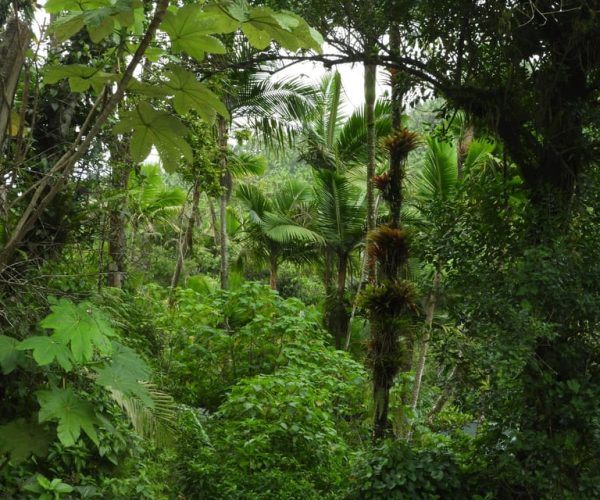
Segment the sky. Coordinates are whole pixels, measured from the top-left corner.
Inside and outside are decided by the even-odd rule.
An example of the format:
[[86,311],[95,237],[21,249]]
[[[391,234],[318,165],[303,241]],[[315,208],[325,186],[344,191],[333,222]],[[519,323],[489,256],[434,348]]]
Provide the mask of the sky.
[[[348,111],[358,108],[364,104],[364,85],[363,81],[364,73],[364,67],[361,63],[349,64],[336,65],[331,71],[338,70],[341,76],[346,102],[348,107]],[[301,63],[295,64],[283,70],[276,74],[276,78],[288,78],[300,75],[304,75],[311,82],[317,83],[320,79],[328,70],[320,63],[307,61]],[[378,72],[377,83],[377,97],[381,96],[386,89],[385,83],[385,71],[381,68]],[[331,48],[325,49],[332,53]]]

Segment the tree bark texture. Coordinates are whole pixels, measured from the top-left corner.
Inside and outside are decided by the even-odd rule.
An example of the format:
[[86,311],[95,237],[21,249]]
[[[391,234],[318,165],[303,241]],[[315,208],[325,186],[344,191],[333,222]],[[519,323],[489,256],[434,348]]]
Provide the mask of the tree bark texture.
[[32,33],[28,26],[17,18],[13,17],[7,22],[5,30],[1,33],[2,37],[2,41],[0,44],[0,151],[2,151],[4,143],[10,124],[14,97],[16,90],[21,70],[25,60],[25,55]]
[[[364,73],[365,111],[367,133],[367,227],[368,231],[372,231],[375,227],[376,223],[375,200],[373,178],[375,174],[376,164],[376,154],[375,114],[376,84],[376,78],[377,66],[372,64],[365,64]],[[374,283],[376,279],[376,263],[373,259],[369,259],[368,266],[368,273],[369,281]]]
[[171,288],[173,289],[177,287],[181,276],[184,262],[189,250],[191,249],[191,243],[193,239],[193,234],[194,228],[197,222],[198,214],[198,208],[200,196],[200,180],[195,180],[192,191],[192,198],[190,210],[190,214],[188,218],[186,227],[179,239],[177,259],[171,282]]
[[228,168],[227,155],[227,125],[224,117],[219,117],[218,122],[218,139],[220,152],[220,156],[219,160],[221,172],[221,186],[222,192],[220,198],[220,212],[219,210],[220,226],[219,240],[220,248],[220,281],[222,289],[229,289],[228,241],[227,228],[227,207],[229,198],[231,191],[231,175]]
[[109,287],[122,288],[124,283],[126,268],[126,255],[127,251],[126,238],[126,216],[128,205],[128,186],[131,167],[127,160],[127,152],[128,140],[115,145],[111,149],[112,171],[112,188],[117,194],[114,206],[111,209],[109,216],[108,250],[109,256],[107,283]]

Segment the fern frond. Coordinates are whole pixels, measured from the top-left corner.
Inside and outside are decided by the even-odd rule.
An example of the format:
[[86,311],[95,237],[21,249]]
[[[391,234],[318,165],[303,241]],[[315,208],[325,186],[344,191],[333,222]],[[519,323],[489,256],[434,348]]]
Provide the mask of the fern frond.
[[130,420],[135,431],[143,438],[151,438],[155,440],[157,444],[162,445],[166,444],[171,440],[176,419],[176,407],[174,399],[169,395],[157,389],[155,385],[149,382],[139,382],[145,387],[153,402],[153,409],[143,403],[141,399],[131,396],[126,395],[120,391],[113,389],[110,390],[110,394],[113,399],[125,412]]

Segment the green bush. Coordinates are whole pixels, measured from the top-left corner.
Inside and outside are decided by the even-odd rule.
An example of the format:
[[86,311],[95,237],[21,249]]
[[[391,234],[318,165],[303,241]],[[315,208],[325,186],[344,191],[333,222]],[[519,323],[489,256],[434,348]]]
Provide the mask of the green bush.
[[406,500],[439,499],[447,500],[471,498],[461,483],[461,470],[455,456],[444,446],[421,448],[411,447],[402,441],[386,442],[386,443],[369,451],[358,462],[354,472],[351,477],[349,499],[373,500],[377,499],[384,500],[398,499]]
[[191,406],[214,410],[223,402],[230,387],[244,378],[263,373],[270,373],[287,362],[285,355],[286,346],[292,343],[305,343],[322,337],[317,312],[312,308],[308,308],[297,299],[283,299],[268,287],[257,283],[246,283],[236,290],[215,290],[206,294],[201,294],[191,289],[178,290],[176,302],[171,310],[166,310],[157,320],[159,326],[171,340],[165,354],[163,367],[168,377],[170,392],[180,401]]
[[369,437],[362,424],[366,416],[364,412],[365,376],[363,368],[345,354],[326,347],[322,340],[299,344],[290,344],[284,350],[288,365],[270,374],[262,374],[239,381],[215,414],[200,421],[196,415],[189,416],[185,430],[189,435],[180,440],[180,481],[188,495],[194,498],[254,498],[258,499],[339,498],[349,471],[352,443]]

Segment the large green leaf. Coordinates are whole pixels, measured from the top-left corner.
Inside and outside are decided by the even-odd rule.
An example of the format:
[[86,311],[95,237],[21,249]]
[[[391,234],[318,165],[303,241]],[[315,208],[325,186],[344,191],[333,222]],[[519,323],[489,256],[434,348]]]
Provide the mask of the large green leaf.
[[50,84],[55,83],[64,78],[68,78],[70,88],[72,92],[84,92],[91,87],[99,93],[107,82],[113,81],[117,78],[117,74],[106,73],[96,68],[79,64],[71,64],[73,65],[52,66],[45,70],[44,82]]
[[134,110],[124,113],[121,117],[121,121],[115,125],[113,129],[115,133],[127,133],[133,130],[133,135],[131,139],[131,157],[134,162],[142,162],[150,153],[153,144],[155,146],[163,162],[165,169],[170,172],[174,171],[182,156],[189,162],[193,161],[193,153],[191,147],[184,138],[190,132],[177,118],[166,112],[153,109],[151,105],[142,101]]
[[40,391],[36,393],[40,405],[39,418],[39,422],[52,421],[58,421],[58,425],[57,432],[59,439],[64,446],[72,446],[79,439],[82,429],[95,444],[99,444],[98,437],[94,425],[98,423],[91,404],[78,398],[71,389],[53,389]]
[[210,35],[218,33],[227,33],[235,31],[240,23],[220,10],[205,12],[197,5],[187,5],[174,12],[168,12],[161,26],[171,39],[173,50],[185,52],[197,60],[202,61],[206,53],[226,53],[226,47],[220,40]]
[[42,426],[35,422],[26,421],[25,419],[21,418],[7,424],[0,426],[0,453],[5,454],[9,454],[12,461],[17,463],[24,461],[32,455],[42,457],[46,456],[49,445],[52,439],[50,435]]
[[150,375],[150,371],[143,359],[139,357],[135,351],[113,341],[113,348],[112,361],[108,364],[96,370],[98,377],[95,383],[118,391],[127,396],[132,396],[137,398],[150,408],[154,407],[154,402],[145,386],[139,382],[149,380]]
[[85,26],[92,42],[98,43],[112,34],[117,27],[129,27],[135,24],[135,11],[142,7],[142,2],[138,0],[118,0],[113,3],[107,0],[80,1],[66,0],[50,0],[44,5],[47,12],[56,14],[62,11],[69,11],[66,15],[59,18],[50,25],[50,30],[59,42],[64,41],[74,35]]
[[22,357],[22,353],[18,351],[17,347],[18,343],[16,339],[2,335],[0,335],[0,367],[4,375],[11,373],[19,364],[20,357]]
[[211,122],[215,119],[215,111],[228,119],[229,113],[224,105],[214,93],[205,85],[197,81],[196,76],[192,73],[178,66],[172,66],[166,74],[169,79],[169,81],[163,85],[169,94],[173,95],[174,99],[173,103],[176,111],[181,115],[185,115],[191,110],[197,111],[204,120]]
[[72,369],[71,355],[67,346],[64,342],[60,341],[54,336],[50,337],[46,336],[34,336],[26,339],[16,348],[20,350],[33,350],[33,357],[39,366],[44,366],[49,364],[56,360],[64,370],[68,372]]
[[51,338],[58,342],[66,345],[70,344],[73,359],[77,362],[91,361],[95,347],[103,354],[110,354],[111,346],[108,338],[115,335],[106,316],[89,302],[83,302],[77,305],[66,299],[61,299],[51,307],[52,312],[40,323],[42,327],[55,330]]
[[44,9],[51,14],[57,14],[63,11],[79,11],[90,10],[105,7],[109,7],[111,4],[110,0],[47,0],[44,4]]
[[293,51],[303,48],[309,48],[320,52],[323,39],[319,33],[308,25],[304,19],[294,13],[286,11],[276,11],[267,7],[256,7],[249,10],[248,20],[242,23],[241,29],[252,45],[259,50],[264,50],[273,39],[283,47]]

